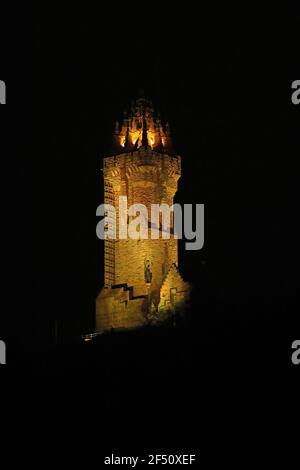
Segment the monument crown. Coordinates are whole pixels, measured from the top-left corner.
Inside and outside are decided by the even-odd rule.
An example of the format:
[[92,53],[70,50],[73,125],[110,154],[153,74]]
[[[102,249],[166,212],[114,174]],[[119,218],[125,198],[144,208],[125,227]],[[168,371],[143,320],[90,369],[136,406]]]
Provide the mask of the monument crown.
[[156,152],[173,154],[169,123],[163,123],[161,119],[160,114],[155,112],[151,101],[141,96],[131,103],[131,107],[129,111],[124,111],[123,119],[121,125],[117,120],[115,128],[113,144],[113,153],[116,155],[126,152],[135,151],[142,147],[151,149]]

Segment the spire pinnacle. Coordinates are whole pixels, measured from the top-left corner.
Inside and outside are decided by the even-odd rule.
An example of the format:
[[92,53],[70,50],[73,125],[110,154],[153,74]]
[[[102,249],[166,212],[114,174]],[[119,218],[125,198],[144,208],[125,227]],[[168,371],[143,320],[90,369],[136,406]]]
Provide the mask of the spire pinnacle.
[[121,153],[125,150],[137,151],[141,147],[146,149],[150,149],[155,152],[172,154],[173,151],[169,125],[162,120],[159,114],[156,114],[150,101],[144,97],[143,91],[141,90],[137,99],[131,103],[131,107],[127,113],[125,110],[122,122],[120,126],[116,125],[114,140],[114,147],[116,152]]
[[142,142],[142,147],[148,148],[148,144],[147,127],[147,123],[144,114],[143,119],[143,125]]
[[125,149],[128,149],[129,147],[130,142],[129,141],[129,125],[128,123],[125,137],[125,141],[124,145]]

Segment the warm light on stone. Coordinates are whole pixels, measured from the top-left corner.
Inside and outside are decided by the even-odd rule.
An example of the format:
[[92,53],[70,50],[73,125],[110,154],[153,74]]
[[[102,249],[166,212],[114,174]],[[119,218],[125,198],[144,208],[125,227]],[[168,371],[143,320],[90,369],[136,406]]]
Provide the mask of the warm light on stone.
[[[182,310],[189,296],[190,285],[182,279],[178,270],[178,240],[171,234],[170,239],[165,239],[161,236],[157,239],[122,239],[117,232],[117,240],[108,239],[104,240],[104,286],[96,300],[96,331],[137,328],[149,324],[159,324],[173,315],[178,309]],[[167,204],[171,207],[181,173],[181,158],[173,153],[168,124],[164,129],[159,118],[154,118],[154,111],[150,102],[141,97],[133,104],[131,113],[124,118],[121,131],[116,127],[114,142],[114,156],[104,158],[103,166],[104,188],[104,202],[118,208],[120,195],[128,198],[128,205],[144,204],[149,211],[151,204]]]

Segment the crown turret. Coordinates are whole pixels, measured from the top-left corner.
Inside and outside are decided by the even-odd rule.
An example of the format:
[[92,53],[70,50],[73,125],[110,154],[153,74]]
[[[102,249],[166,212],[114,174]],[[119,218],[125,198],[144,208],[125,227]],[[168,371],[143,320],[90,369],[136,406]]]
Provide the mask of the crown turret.
[[141,147],[145,148],[149,148],[156,152],[172,154],[173,152],[169,124],[163,125],[159,114],[155,113],[152,102],[148,100],[141,94],[137,100],[132,102],[130,112],[125,111],[121,126],[117,121],[114,136],[114,153],[117,154],[137,150]]

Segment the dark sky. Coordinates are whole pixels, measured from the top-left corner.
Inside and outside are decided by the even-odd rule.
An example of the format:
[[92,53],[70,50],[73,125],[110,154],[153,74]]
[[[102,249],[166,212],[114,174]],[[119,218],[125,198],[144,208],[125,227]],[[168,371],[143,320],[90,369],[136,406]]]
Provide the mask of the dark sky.
[[[9,362],[22,362],[16,373],[10,368],[12,386],[6,388],[13,407],[8,407],[11,429],[3,424],[7,437],[31,440],[28,423],[40,434],[35,438],[45,444],[43,429],[54,427],[48,442],[83,442],[99,444],[100,429],[112,445],[132,437],[127,428],[129,422],[146,445],[160,437],[160,449],[169,435],[180,450],[190,437],[198,448],[205,441],[222,443],[227,438],[232,446],[243,439],[251,423],[263,440],[279,437],[276,426],[281,415],[290,420],[280,427],[281,433],[290,432],[296,409],[294,374],[289,355],[291,342],[298,336],[299,196],[299,109],[291,104],[291,83],[299,77],[298,14],[286,5],[269,9],[245,5],[232,9],[211,4],[179,4],[163,11],[162,4],[152,4],[97,5],[97,11],[81,3],[65,10],[45,7],[32,11],[28,3],[8,15],[1,10],[0,27],[0,79],[6,81],[8,105],[1,108],[1,182],[4,223],[3,263],[3,291],[0,339],[7,339]],[[184,277],[194,285],[190,314],[191,331],[185,340],[171,335],[161,343],[142,337],[131,343],[125,335],[116,349],[117,340],[110,338],[88,357],[69,344],[93,326],[95,297],[102,285],[102,247],[95,235],[95,210],[104,195],[100,167],[110,148],[114,123],[142,88],[170,125],[176,151],[182,156],[182,177],[176,199],[182,203],[205,203],[205,248],[197,253],[180,250],[180,264]],[[29,382],[30,364],[37,364],[38,371],[56,373],[56,368],[63,371],[59,380]],[[58,324],[59,342],[68,345],[56,358],[41,354],[54,344],[54,324]],[[137,360],[137,369],[119,366],[130,357]],[[114,418],[109,414],[107,427],[103,425],[103,413],[107,409],[116,411]],[[75,365],[76,372],[65,371],[63,362]],[[76,370],[77,360],[91,368]],[[10,328],[2,328],[3,319],[8,318]],[[235,433],[229,434],[229,423],[233,423]],[[104,388],[106,395],[101,403],[100,395]]]
[[[11,162],[19,191],[13,197],[13,205],[23,214],[18,219],[19,231],[24,231],[26,254],[16,238],[16,247],[24,264],[25,276],[31,278],[38,303],[32,334],[42,337],[57,315],[64,331],[80,331],[91,326],[94,298],[102,283],[102,246],[95,238],[95,208],[102,200],[103,189],[100,171],[103,157],[109,152],[115,122],[142,88],[170,125],[176,150],[182,157],[183,172],[177,197],[180,203],[205,203],[205,248],[197,253],[179,251],[183,275],[192,282],[217,304],[227,302],[239,309],[248,302],[256,304],[257,298],[271,306],[290,302],[295,294],[294,260],[298,251],[293,242],[293,226],[298,207],[296,161],[297,111],[290,104],[290,84],[297,77],[294,34],[296,18],[290,11],[276,12],[271,16],[245,9],[232,11],[225,8],[217,13],[212,9],[182,11],[173,6],[172,15],[154,10],[144,13],[140,10],[111,12],[69,11],[42,12],[35,22],[28,7],[6,21],[2,33],[6,47],[5,59],[9,98],[14,105],[22,101],[21,110],[14,116],[21,130],[20,138],[14,141]],[[29,228],[24,228],[23,220],[30,221]],[[38,262],[31,263],[31,256]]]

